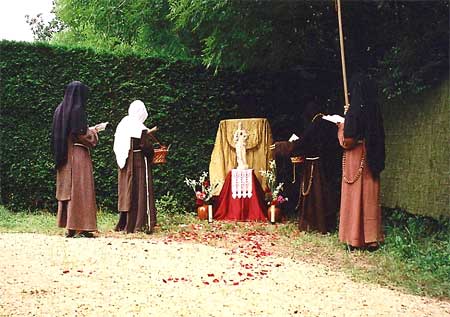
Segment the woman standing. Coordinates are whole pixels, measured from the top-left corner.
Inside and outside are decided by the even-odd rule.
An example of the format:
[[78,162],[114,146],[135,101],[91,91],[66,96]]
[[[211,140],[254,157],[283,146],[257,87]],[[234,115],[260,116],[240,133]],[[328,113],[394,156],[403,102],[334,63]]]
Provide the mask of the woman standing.
[[335,192],[330,187],[331,183],[329,175],[326,175],[324,168],[324,161],[329,157],[328,153],[333,142],[337,145],[336,133],[336,129],[335,125],[328,121],[322,119],[323,115],[320,111],[319,106],[314,102],[309,102],[306,107],[303,116],[308,123],[304,132],[298,140],[291,142],[277,142],[274,147],[275,151],[275,156],[304,156],[305,158],[301,171],[299,195],[298,202],[296,208],[299,213],[299,230],[304,231],[317,231],[322,233],[326,233],[335,230],[336,224],[337,202]]
[[351,105],[346,115],[344,124],[339,124],[338,136],[340,143],[344,150],[342,163],[343,167],[340,213],[339,236],[340,241],[352,247],[365,248],[377,247],[379,243],[383,241],[381,209],[380,202],[380,174],[384,168],[385,162],[385,137],[382,117],[374,85],[368,77],[361,74],[355,74],[350,81],[350,91]]
[[156,213],[151,165],[154,152],[151,133],[158,130],[156,126],[151,129],[149,129],[143,124],[148,115],[144,104],[141,100],[136,100],[130,104],[128,115],[123,118],[117,127],[115,135],[114,146],[114,150],[119,168],[118,177],[118,209],[120,213],[119,220],[115,230],[130,233],[137,231],[143,231],[147,229],[151,234],[156,223]]
[[67,229],[66,237],[72,237],[78,232],[79,236],[92,237],[92,231],[97,231],[96,216],[97,208],[96,204],[92,162],[90,154],[91,148],[95,147],[98,141],[98,136],[95,128],[87,128],[87,116],[85,110],[88,94],[88,87],[80,82],[74,81],[67,86],[63,100],[54,112],[51,143],[57,171],[56,192],[56,198],[58,202],[57,225]]

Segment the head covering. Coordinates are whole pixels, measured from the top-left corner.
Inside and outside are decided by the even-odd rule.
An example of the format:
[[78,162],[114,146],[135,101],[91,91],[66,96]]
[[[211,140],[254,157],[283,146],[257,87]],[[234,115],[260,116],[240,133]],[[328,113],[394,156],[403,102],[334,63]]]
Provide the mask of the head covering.
[[87,130],[87,116],[85,110],[89,88],[79,81],[73,81],[66,88],[63,101],[59,104],[54,113],[52,128],[51,145],[55,163],[57,168],[67,162],[67,142],[69,134],[85,134]]
[[375,86],[372,80],[367,76],[357,72],[350,80],[350,107],[345,118],[344,133],[344,137],[349,138],[364,139],[366,144],[368,165],[374,177],[378,177],[385,166],[385,136],[382,116],[377,97]]
[[320,106],[314,101],[312,100],[307,103],[303,112],[303,118],[305,119],[306,123],[307,124],[311,123],[314,117],[322,111],[321,106]]
[[140,100],[135,100],[129,105],[128,115],[123,118],[118,125],[116,129],[113,149],[115,153],[117,162],[119,168],[124,168],[130,147],[130,143],[131,138],[141,138],[142,132],[144,130],[149,130],[143,123],[147,118],[148,114],[144,103]]

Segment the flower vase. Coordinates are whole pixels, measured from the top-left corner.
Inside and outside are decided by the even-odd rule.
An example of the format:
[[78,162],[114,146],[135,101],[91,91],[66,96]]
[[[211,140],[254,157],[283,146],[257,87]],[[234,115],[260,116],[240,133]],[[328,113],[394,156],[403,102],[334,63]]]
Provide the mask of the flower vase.
[[270,223],[272,223],[279,222],[281,218],[281,209],[275,205],[270,205],[268,209],[268,211],[267,216]]
[[200,220],[204,220],[208,219],[208,205],[204,204],[205,205],[198,206],[197,209],[197,213],[198,217]]

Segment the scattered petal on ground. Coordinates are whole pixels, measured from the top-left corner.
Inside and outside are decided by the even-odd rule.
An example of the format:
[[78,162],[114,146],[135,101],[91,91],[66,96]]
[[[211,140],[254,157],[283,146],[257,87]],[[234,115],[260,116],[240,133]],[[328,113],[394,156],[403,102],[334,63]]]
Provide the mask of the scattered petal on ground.
[[[113,238],[75,239],[34,234],[0,234],[0,249],[2,253],[0,264],[0,315],[11,316],[351,316],[450,316],[450,302],[405,294],[376,285],[353,281],[346,275],[332,270],[324,265],[278,257],[271,253],[272,243],[277,243],[276,234],[256,231],[225,236],[220,232],[220,225],[212,227],[212,231],[200,232],[201,225],[191,225],[193,232],[177,234],[161,239],[151,236],[146,239]],[[218,247],[218,240],[228,242],[228,247]]]

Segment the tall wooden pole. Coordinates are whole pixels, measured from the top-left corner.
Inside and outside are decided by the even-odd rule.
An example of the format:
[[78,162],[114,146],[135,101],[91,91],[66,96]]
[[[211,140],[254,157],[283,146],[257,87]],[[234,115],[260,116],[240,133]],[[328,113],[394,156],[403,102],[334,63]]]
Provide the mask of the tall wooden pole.
[[341,5],[341,1],[339,0],[335,0],[337,1],[337,5],[338,21],[339,26],[340,48],[341,54],[342,74],[343,78],[344,94],[344,98],[345,102],[344,107],[344,114],[346,114],[350,106],[349,102],[348,93],[347,83],[346,68],[345,60],[344,41],[343,30],[342,26]]

